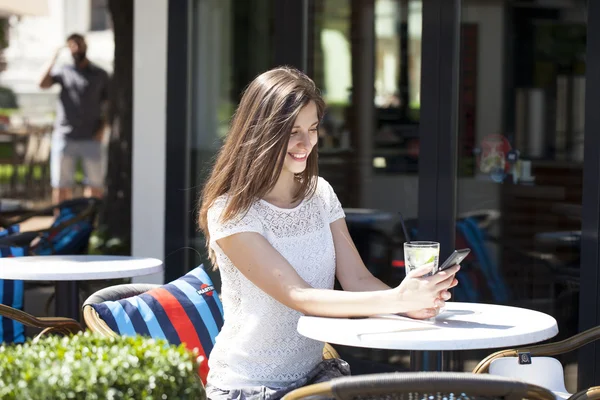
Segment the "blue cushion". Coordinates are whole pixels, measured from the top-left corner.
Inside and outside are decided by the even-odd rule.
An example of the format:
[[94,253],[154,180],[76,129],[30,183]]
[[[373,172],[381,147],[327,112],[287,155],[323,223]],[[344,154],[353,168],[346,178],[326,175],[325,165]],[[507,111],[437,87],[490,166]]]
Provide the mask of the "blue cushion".
[[19,233],[20,229],[20,225],[12,225],[5,229],[1,228],[0,229],[0,237],[4,237],[12,234]]
[[[122,335],[144,335],[152,337],[165,339],[174,345],[184,343],[186,347],[192,350],[197,349],[200,355],[207,359],[214,345],[215,339],[223,324],[223,312],[221,302],[207,273],[201,265],[183,276],[167,284],[158,287],[140,295],[116,301],[109,301],[92,305],[99,315],[112,330]],[[205,381],[208,370],[205,362],[200,365],[200,376]]]
[[[0,303],[22,311],[23,305],[24,292],[23,281],[7,280],[0,280]],[[0,316],[0,342],[13,343],[22,343],[25,341],[24,326],[14,320]],[[0,247],[0,258],[5,257],[9,257],[24,256],[28,249],[23,247]],[[14,225],[5,230],[0,230],[0,237],[19,232],[19,225]]]
[[[73,223],[58,231],[50,229],[50,232],[45,233],[41,236],[39,241],[31,251],[36,255],[56,255],[79,254],[84,253],[87,248],[90,236],[93,230],[93,226],[91,221],[85,219]],[[51,228],[54,228],[78,216],[71,208],[66,207],[61,209],[59,215],[53,223]]]

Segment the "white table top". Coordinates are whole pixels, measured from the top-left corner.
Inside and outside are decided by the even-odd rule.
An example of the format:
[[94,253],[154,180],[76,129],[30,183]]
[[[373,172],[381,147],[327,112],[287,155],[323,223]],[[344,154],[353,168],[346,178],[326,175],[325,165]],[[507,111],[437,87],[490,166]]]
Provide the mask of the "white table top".
[[27,280],[68,281],[87,280],[114,279],[146,275],[163,271],[163,263],[160,259],[123,256],[72,255],[74,256],[35,256],[8,258],[0,259],[0,279]]
[[300,334],[319,341],[350,346],[381,349],[434,351],[439,350],[461,350],[511,347],[543,341],[556,335],[558,331],[556,319],[546,314],[526,309],[505,306],[471,303],[447,302],[445,308],[435,319],[420,321],[394,315],[385,315],[362,319],[328,318],[304,316],[300,318],[297,329]]

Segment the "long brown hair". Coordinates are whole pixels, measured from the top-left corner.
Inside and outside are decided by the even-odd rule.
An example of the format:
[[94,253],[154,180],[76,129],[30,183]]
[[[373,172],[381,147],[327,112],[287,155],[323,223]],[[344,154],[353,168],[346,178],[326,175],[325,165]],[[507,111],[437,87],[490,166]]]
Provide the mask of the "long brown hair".
[[[207,211],[219,196],[228,194],[228,202],[221,216],[221,222],[226,222],[247,211],[256,200],[265,196],[275,185],[281,173],[291,132],[296,118],[301,109],[312,101],[316,104],[319,121],[323,116],[325,105],[314,82],[301,71],[287,67],[280,67],[268,71],[256,77],[245,90],[231,122],[230,129],[203,190],[200,201],[199,226],[205,236],[210,257],[216,267],[214,255],[209,245],[210,239],[207,223]],[[308,157],[305,171],[295,176],[301,182],[293,199],[297,200],[311,196],[315,191],[318,172],[318,155],[316,146]]]

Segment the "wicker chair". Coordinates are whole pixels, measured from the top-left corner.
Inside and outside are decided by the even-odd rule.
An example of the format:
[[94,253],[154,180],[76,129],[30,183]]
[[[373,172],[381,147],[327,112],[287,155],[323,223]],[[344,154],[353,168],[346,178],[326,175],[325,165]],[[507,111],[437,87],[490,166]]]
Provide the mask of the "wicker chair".
[[[13,225],[17,225],[34,217],[51,215],[56,212],[67,208],[72,209],[76,216],[64,222],[45,229],[34,232],[42,234],[43,233],[54,234],[80,221],[87,220],[93,223],[102,204],[102,200],[95,198],[80,198],[65,201],[59,204],[37,209],[26,209],[19,213],[8,217],[0,214],[0,227],[7,228]],[[84,251],[84,249],[76,249],[79,251]]]
[[[14,303],[10,302],[8,304],[0,304],[0,316],[4,318],[10,319],[29,327],[37,328],[43,330],[33,339],[38,339],[42,336],[48,333],[57,333],[66,334],[75,333],[83,329],[77,321],[68,318],[50,317],[37,317],[8,305]],[[31,241],[38,235],[36,233],[28,232],[9,235],[0,238],[0,247],[14,247],[23,249],[25,253]],[[24,294],[21,294],[21,301],[23,301]],[[4,288],[0,282],[0,289]]]
[[[153,284],[122,284],[105,288],[98,291],[91,295],[83,304],[83,317],[86,325],[91,331],[100,335],[108,337],[114,337],[118,335],[100,317],[91,305],[107,301],[114,301],[142,294],[149,290],[160,286]],[[340,358],[337,352],[330,344],[325,344],[323,351],[323,359]]]
[[592,387],[592,388],[580,391],[572,395],[569,399],[570,400],[593,400],[600,399],[600,387]]
[[505,378],[464,373],[417,372],[415,373],[395,373],[373,374],[337,378],[330,381],[311,385],[294,390],[282,398],[286,400],[295,400],[307,398],[332,398],[342,400],[375,398],[380,399],[394,399],[405,400],[438,399],[473,400],[495,399],[518,400],[524,399],[541,400],[555,400],[554,395],[549,390],[522,382]]
[[82,330],[81,325],[76,321],[70,318],[54,317],[36,317],[26,312],[1,304],[0,305],[0,316],[14,320],[21,323],[26,326],[41,329],[43,330],[33,338],[37,340],[44,335],[50,333],[57,333],[67,335],[76,333]]
[[[518,361],[523,355],[528,356],[535,360],[535,357],[550,357],[566,353],[575,350],[596,340],[600,339],[600,327],[594,327],[564,340],[553,343],[510,349],[501,350],[490,355],[484,359],[474,368],[473,373],[478,374],[484,374],[490,372],[490,367],[494,361],[509,358],[514,360],[513,372],[517,372],[521,366]],[[600,387],[592,387],[573,394],[569,399],[600,399]],[[519,374],[525,378],[525,373]]]
[[[18,246],[27,248],[27,255],[45,255],[88,254],[89,238],[95,226],[95,221],[103,202],[96,198],[77,198],[44,208],[32,210],[23,210],[19,213],[10,217],[0,215],[0,228],[6,229],[20,224],[34,217],[50,215],[58,211],[61,215],[53,222],[52,226],[37,230],[13,234],[0,238],[0,246]],[[76,235],[58,246],[54,241],[58,236],[80,225]],[[25,283],[28,288],[54,285],[55,282],[39,281]],[[50,312],[50,305],[56,295],[52,292],[46,303],[46,315]],[[88,290],[87,282],[80,282],[80,289],[84,291]],[[72,217],[63,217],[62,213],[67,210]],[[81,229],[81,223],[85,228]]]

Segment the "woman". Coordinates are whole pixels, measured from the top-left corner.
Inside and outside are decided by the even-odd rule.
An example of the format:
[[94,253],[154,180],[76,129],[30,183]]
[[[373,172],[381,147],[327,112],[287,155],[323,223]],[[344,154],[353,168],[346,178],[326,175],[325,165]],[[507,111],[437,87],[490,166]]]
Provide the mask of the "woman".
[[[432,267],[423,268],[408,275],[398,287],[390,288],[369,273],[352,242],[345,223],[343,210],[332,188],[317,172],[317,154],[318,126],[326,107],[313,82],[300,71],[289,68],[277,68],[259,75],[246,89],[231,124],[230,130],[203,191],[199,220],[213,264],[219,268],[222,281],[222,299],[225,315],[224,324],[209,358],[210,370],[207,381],[207,393],[210,399],[248,398],[265,399],[278,398],[297,387],[349,374],[348,364],[340,360],[322,361],[323,344],[299,335],[295,328],[301,315],[340,317],[366,316],[384,313],[404,313],[415,318],[431,318],[450,296],[448,289],[458,283],[454,278],[458,266],[430,277],[423,277]],[[336,276],[345,291],[332,291]]]

